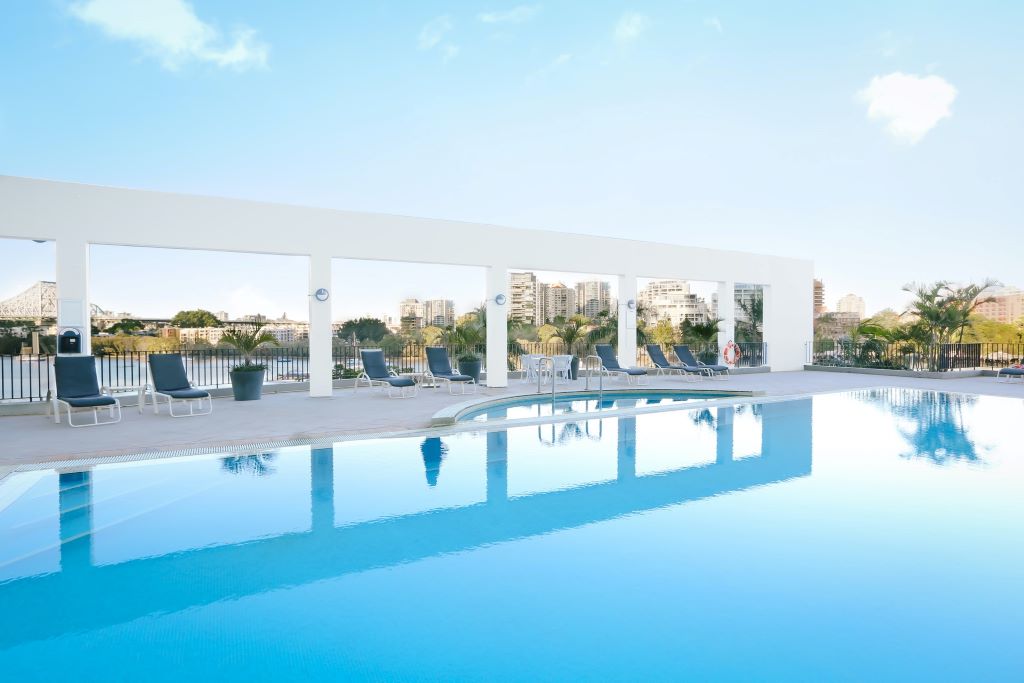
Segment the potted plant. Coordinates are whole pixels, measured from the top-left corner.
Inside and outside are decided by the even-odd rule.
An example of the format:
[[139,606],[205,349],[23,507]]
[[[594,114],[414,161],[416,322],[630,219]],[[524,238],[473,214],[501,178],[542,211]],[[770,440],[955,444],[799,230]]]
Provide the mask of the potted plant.
[[567,353],[572,355],[570,367],[570,379],[578,379],[580,356],[586,337],[585,328],[588,323],[587,319],[581,316],[573,316],[562,326],[557,328],[556,335],[562,341]]
[[253,357],[258,348],[265,344],[278,345],[276,338],[269,333],[262,330],[264,323],[255,323],[247,328],[232,328],[224,333],[222,341],[234,347],[241,354],[243,362],[233,368],[230,373],[233,393],[235,401],[257,400],[261,398],[266,368],[264,364],[255,362]]
[[468,351],[458,355],[457,359],[458,369],[460,374],[467,375],[473,378],[475,382],[479,382],[481,371],[481,359],[479,355],[474,352]]
[[485,328],[475,321],[467,320],[445,331],[442,337],[443,342],[455,353],[459,373],[473,377],[475,381],[479,382],[481,371],[481,357],[473,350],[485,342]]

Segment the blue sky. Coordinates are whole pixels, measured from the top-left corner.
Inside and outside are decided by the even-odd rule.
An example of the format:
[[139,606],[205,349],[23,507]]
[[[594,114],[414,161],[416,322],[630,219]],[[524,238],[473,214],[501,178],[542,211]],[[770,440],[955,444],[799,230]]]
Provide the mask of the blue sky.
[[[1024,3],[848,2],[457,2],[302,3],[157,0],[54,0],[5,4],[0,33],[0,173],[622,236],[812,258],[825,283],[829,305],[848,290],[864,295],[869,311],[902,304],[901,285],[914,280],[995,278],[1024,286],[1019,259],[1021,160],[1024,155],[1021,27]],[[273,279],[253,277],[267,268],[254,257],[224,257],[218,275],[175,293],[214,310],[235,305],[239,278],[252,278],[252,304],[305,316],[304,265],[282,260]],[[94,300],[109,308],[156,314],[176,305],[164,290],[129,287],[118,264],[128,257],[143,268],[172,257],[134,252],[93,258]],[[51,264],[38,248],[5,242],[0,297]],[[338,316],[391,307],[405,295],[440,296],[426,274],[422,293],[403,283],[335,303]],[[459,302],[479,297],[482,281],[473,270],[441,274]],[[208,261],[174,253],[186,269]],[[377,283],[396,280],[381,268]]]

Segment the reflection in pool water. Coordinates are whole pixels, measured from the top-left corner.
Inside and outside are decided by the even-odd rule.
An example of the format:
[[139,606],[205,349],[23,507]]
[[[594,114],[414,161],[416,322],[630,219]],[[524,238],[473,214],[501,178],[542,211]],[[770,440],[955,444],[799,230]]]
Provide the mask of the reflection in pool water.
[[731,396],[728,392],[687,393],[678,391],[670,392],[651,390],[639,395],[635,392],[625,393],[607,392],[598,398],[595,391],[591,395],[567,394],[557,394],[552,402],[551,394],[538,394],[471,409],[459,416],[458,421],[470,421],[485,422],[497,419],[517,419],[547,417],[554,415],[586,414],[610,410],[682,403],[694,400],[706,400]]
[[11,680],[77,680],[488,679],[797,679],[1018,678],[1024,669],[1012,626],[1024,607],[1015,521],[1024,510],[1019,494],[1022,472],[1012,430],[993,428],[1020,411],[1020,402],[988,398],[958,413],[964,435],[983,427],[991,444],[984,467],[904,457],[905,408],[860,394],[701,410],[683,410],[439,436],[348,442],[322,449],[298,447],[275,451],[272,469],[234,468],[215,456],[104,465],[85,470],[18,474],[0,484],[0,667]]

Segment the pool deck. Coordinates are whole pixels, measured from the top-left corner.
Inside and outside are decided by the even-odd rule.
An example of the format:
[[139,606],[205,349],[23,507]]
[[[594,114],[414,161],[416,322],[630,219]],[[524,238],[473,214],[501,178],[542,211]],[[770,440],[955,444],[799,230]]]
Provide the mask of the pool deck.
[[[329,438],[340,439],[430,429],[432,415],[445,407],[475,398],[486,400],[535,393],[536,387],[514,379],[506,389],[481,388],[476,396],[449,395],[445,389],[423,389],[415,399],[389,399],[378,391],[336,389],[333,398],[311,398],[304,392],[270,394],[255,402],[235,402],[229,398],[215,399],[212,416],[172,419],[165,414],[153,415],[150,407],[141,416],[134,407],[125,407],[120,425],[74,429],[38,415],[0,417],[0,432],[4,448],[0,454],[0,478],[20,466],[77,459],[95,459],[150,452],[179,451],[289,441],[307,441]],[[686,382],[676,377],[654,377],[646,389],[708,389],[764,392],[768,397],[793,396],[878,387],[899,387],[1013,397],[1024,400],[1024,383],[1002,383],[989,376],[944,380],[803,371],[738,375],[723,381]],[[626,381],[610,380],[605,388],[627,389]],[[559,386],[559,391],[584,388],[582,381]]]

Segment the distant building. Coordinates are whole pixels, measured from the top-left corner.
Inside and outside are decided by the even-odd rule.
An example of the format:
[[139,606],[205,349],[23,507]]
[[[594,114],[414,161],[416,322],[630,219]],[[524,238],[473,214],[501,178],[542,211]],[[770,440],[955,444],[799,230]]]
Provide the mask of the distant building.
[[576,288],[577,311],[586,317],[593,318],[604,312],[612,312],[613,302],[610,293],[610,284],[606,281],[593,280],[577,283]]
[[454,326],[455,322],[455,313],[453,300],[447,299],[434,299],[423,302],[423,318],[425,326],[430,325],[442,328]]
[[226,322],[230,320],[228,312],[221,310],[223,311],[218,311],[214,313],[215,316],[220,322]]
[[974,311],[979,315],[992,320],[1004,323],[1012,323],[1024,317],[1024,292],[1014,288],[1003,288],[986,294],[981,298],[989,298],[993,300],[978,304]]
[[545,323],[553,323],[557,318],[568,319],[575,315],[577,311],[576,290],[568,287],[562,283],[557,283],[549,285],[541,283],[539,286],[542,294],[540,298],[543,306]]
[[[178,329],[177,335],[179,340],[182,344],[191,345],[201,341],[209,344],[215,346],[219,343],[222,337],[227,330],[221,327],[204,327],[202,328],[165,328],[168,329]],[[169,332],[165,335],[169,337],[173,334]]]
[[813,300],[814,314],[816,317],[826,312],[827,308],[825,302],[824,286],[822,280],[818,279],[814,280]]
[[423,303],[417,299],[412,298],[402,300],[399,304],[399,316],[403,331],[410,331],[424,327],[425,311],[425,307]]
[[736,321],[747,322],[751,322],[747,314],[746,310],[752,310],[754,306],[754,302],[763,296],[761,285],[741,283],[736,283],[734,287],[734,317]]
[[701,297],[691,292],[689,282],[677,280],[656,280],[649,283],[638,292],[638,303],[644,308],[646,321],[652,324],[660,320],[668,320],[675,328],[685,320],[694,323],[708,322],[711,312],[705,300]]
[[543,308],[540,295],[539,284],[534,273],[530,272],[511,272],[509,276],[509,319],[522,323],[537,325],[543,324]]
[[864,300],[860,297],[851,293],[840,298],[837,303],[836,312],[840,314],[856,315],[858,320],[864,319],[865,313],[865,307]]

